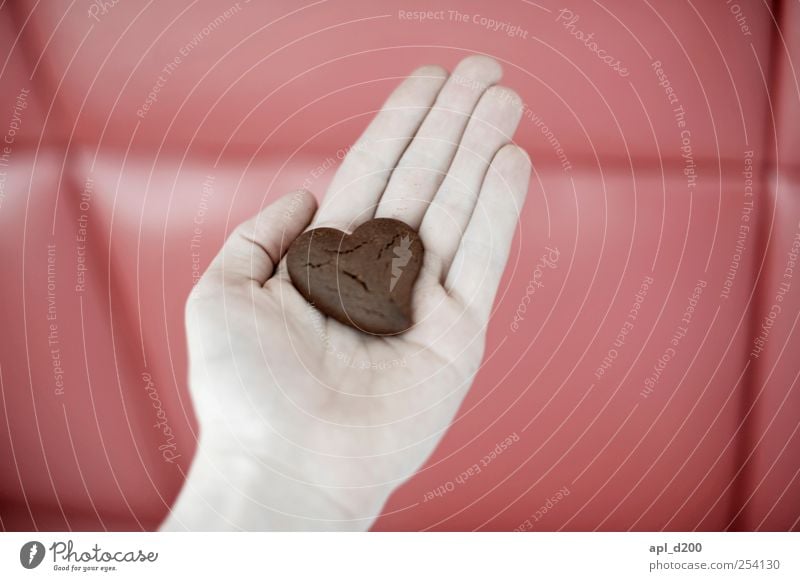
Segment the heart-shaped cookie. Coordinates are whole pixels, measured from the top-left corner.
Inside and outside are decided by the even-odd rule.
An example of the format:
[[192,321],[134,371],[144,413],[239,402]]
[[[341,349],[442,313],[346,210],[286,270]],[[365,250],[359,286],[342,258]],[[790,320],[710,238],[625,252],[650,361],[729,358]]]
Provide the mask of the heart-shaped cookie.
[[332,228],[320,228],[309,230],[298,237],[289,248],[287,255],[288,272],[295,287],[307,300],[322,312],[343,323],[370,334],[389,335],[403,332],[412,326],[412,290],[423,260],[424,248],[418,234],[408,225],[398,220],[379,217],[363,223],[350,235]]

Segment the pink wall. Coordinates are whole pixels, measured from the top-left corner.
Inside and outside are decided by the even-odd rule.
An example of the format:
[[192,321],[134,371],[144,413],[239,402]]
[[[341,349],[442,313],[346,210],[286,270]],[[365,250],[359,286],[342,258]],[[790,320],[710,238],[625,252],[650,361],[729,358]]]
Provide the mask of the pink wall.
[[[516,140],[531,152],[535,175],[490,330],[486,361],[455,423],[425,468],[395,493],[375,530],[507,530],[798,529],[800,449],[796,349],[800,286],[792,284],[763,353],[752,356],[753,342],[772,307],[800,217],[800,190],[797,4],[740,3],[742,22],[727,3],[572,2],[573,23],[555,2],[405,2],[398,6],[362,1],[239,3],[214,2],[118,3],[90,17],[86,4],[7,2],[0,10],[0,131],[9,127],[20,90],[30,89],[0,189],[0,317],[4,331],[0,340],[0,523],[4,529],[154,529],[176,495],[193,452],[194,425],[187,389],[182,307],[197,268],[204,268],[233,225],[279,195],[306,182],[321,196],[332,172],[311,178],[311,170],[354,140],[398,79],[423,62],[451,67],[468,52],[488,53],[504,64],[505,79],[528,103]],[[163,462],[144,375],[151,378],[177,436],[178,463]],[[674,334],[699,280],[705,285],[686,335],[647,398],[641,391]],[[559,250],[521,321],[511,325],[545,248]],[[602,376],[598,373],[646,280],[650,281],[631,331]],[[511,433],[519,440],[472,478],[447,486]],[[606,65],[571,33],[593,33],[598,45],[620,60],[626,75]],[[87,214],[86,285],[77,291],[80,214]],[[198,262],[193,262],[191,239],[196,216],[203,220]],[[752,160],[753,213],[747,207],[745,159]],[[564,487],[570,493],[537,520],[537,510]],[[686,178],[682,146],[690,146],[697,181]],[[404,14],[416,10],[438,11],[436,19],[418,23]],[[743,225],[750,225],[740,257],[735,248]],[[57,351],[63,391],[53,375],[54,345]],[[733,260],[739,264],[728,293],[724,286]],[[160,82],[157,100],[144,112],[148,93]],[[426,493],[442,486],[453,489],[426,502]],[[683,128],[673,110],[680,105],[685,113]],[[204,27],[230,9],[213,31]],[[210,175],[214,194],[202,196]],[[58,345],[47,342],[55,323]],[[668,102],[667,79],[678,102]],[[483,17],[502,23],[495,32]],[[48,282],[48,258],[56,260]]]

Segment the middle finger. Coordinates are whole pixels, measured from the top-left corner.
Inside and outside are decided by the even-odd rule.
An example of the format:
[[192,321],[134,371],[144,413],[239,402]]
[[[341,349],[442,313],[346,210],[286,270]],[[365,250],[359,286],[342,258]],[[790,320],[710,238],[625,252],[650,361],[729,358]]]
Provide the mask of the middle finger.
[[501,67],[495,60],[488,57],[476,55],[468,57],[460,62],[438,95],[435,105],[428,114],[394,170],[376,211],[375,217],[386,217],[402,220],[413,228],[418,229],[428,205],[442,181],[457,150],[459,142],[472,112],[484,91],[490,86],[500,80],[502,73]]

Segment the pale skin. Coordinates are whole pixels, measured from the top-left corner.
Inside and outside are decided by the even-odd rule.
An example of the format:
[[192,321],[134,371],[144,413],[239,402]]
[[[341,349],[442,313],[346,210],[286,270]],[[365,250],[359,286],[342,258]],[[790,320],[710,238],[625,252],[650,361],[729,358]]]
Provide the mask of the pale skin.
[[[161,530],[368,530],[393,491],[422,467],[450,425],[479,368],[483,354],[486,329],[528,187],[531,168],[527,154],[511,142],[522,113],[522,102],[514,92],[498,85],[502,67],[489,57],[471,56],[460,62],[451,74],[436,65],[417,69],[392,93],[338,169],[318,210],[314,195],[303,190],[284,195],[234,231],[191,294],[186,310],[190,360],[190,390],[200,429],[197,452],[183,488]],[[426,249],[423,266],[414,290],[413,329],[394,337],[371,336],[319,314],[292,286],[283,258],[291,241],[308,228],[329,226],[349,232],[373,217],[395,217],[417,229]]]

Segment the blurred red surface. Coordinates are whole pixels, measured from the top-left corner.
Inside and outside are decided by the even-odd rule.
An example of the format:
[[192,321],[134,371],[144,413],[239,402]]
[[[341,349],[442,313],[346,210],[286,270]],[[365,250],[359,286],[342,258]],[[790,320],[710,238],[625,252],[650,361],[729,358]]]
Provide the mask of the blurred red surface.
[[[800,224],[798,4],[663,3],[573,2],[570,15],[551,2],[407,2],[393,6],[363,1],[232,3],[206,2],[76,4],[44,1],[7,3],[0,8],[0,130],[13,133],[0,162],[0,321],[0,525],[7,530],[155,529],[179,490],[192,455],[196,431],[187,389],[183,304],[193,282],[235,224],[281,194],[304,184],[321,196],[333,173],[311,171],[352,143],[398,80],[423,63],[452,66],[467,53],[487,53],[504,64],[504,82],[522,95],[527,107],[516,139],[534,159],[534,178],[492,320],[484,365],[452,428],[423,470],[395,492],[375,530],[798,530],[800,515],[800,397],[796,356],[800,285],[780,290]],[[153,422],[150,380],[176,434],[177,463],[164,462]],[[655,382],[647,382],[669,348],[697,285],[702,287],[689,328]],[[540,258],[552,248],[559,255],[523,314],[519,309]],[[589,35],[626,67],[622,76],[575,36],[575,29]],[[509,436],[513,443],[476,474],[458,478]],[[768,342],[758,343],[765,319],[771,319]],[[198,215],[202,223],[201,241],[191,244]],[[433,12],[425,22],[409,14]]]

